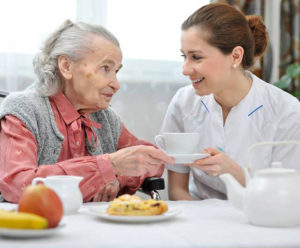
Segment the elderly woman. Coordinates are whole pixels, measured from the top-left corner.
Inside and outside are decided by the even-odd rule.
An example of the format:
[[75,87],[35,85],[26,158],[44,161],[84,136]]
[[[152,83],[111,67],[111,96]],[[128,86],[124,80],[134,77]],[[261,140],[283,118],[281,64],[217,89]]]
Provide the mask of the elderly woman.
[[34,69],[38,78],[37,82],[23,92],[11,94],[3,101],[0,111],[0,191],[4,199],[10,202],[17,202],[26,186],[30,184],[33,178],[54,175],[78,175],[84,178],[80,185],[84,201],[111,201],[117,194],[126,193],[134,193],[146,177],[161,176],[163,169],[163,163],[173,163],[173,159],[154,147],[149,143],[138,139],[128,131],[118,116],[109,106],[109,102],[120,87],[116,76],[121,67],[122,55],[117,39],[109,32],[102,27],[87,24],[82,22],[74,23],[67,21],[47,39],[41,53],[37,54],[34,60]]

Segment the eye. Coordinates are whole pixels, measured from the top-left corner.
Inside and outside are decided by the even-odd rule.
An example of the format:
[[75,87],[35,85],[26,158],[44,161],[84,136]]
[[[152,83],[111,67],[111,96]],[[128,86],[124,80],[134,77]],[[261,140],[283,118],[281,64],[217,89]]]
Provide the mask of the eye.
[[107,65],[105,65],[101,68],[103,68],[105,72],[110,72],[110,67]]
[[185,54],[181,54],[181,57],[185,58],[183,59],[185,60],[186,59],[186,55]]
[[201,56],[193,55],[192,56],[193,61],[194,60],[199,60],[203,58]]

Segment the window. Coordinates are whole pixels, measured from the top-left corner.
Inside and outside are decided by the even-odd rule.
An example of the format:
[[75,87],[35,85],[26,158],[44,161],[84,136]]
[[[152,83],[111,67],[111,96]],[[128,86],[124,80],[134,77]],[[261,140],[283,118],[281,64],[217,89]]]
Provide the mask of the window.
[[2,39],[0,39],[0,89],[11,90],[18,90],[22,89],[32,82],[34,77],[32,66],[32,60],[47,35],[55,29],[66,19],[78,20],[105,25],[120,41],[124,59],[124,67],[120,73],[119,80],[134,82],[139,81],[149,82],[158,81],[167,83],[177,81],[185,80],[181,73],[180,38],[180,25],[196,9],[209,2],[209,0],[190,0],[186,1],[176,0],[82,0],[53,0],[49,1],[31,0],[0,1],[0,29],[2,33]]
[[0,28],[1,32],[0,47],[0,89],[11,91],[20,90],[32,83],[34,79],[34,75],[32,65],[32,60],[35,54],[38,50],[46,36],[58,26],[66,19],[75,19],[76,15],[76,0],[53,0],[49,1],[29,0],[24,1],[19,0],[0,1]]
[[190,82],[182,74],[182,61],[180,49],[180,43],[181,23],[192,13],[210,0],[83,0],[11,0],[7,1],[3,0],[0,4],[0,28],[1,32],[0,47],[0,90],[14,91],[23,89],[34,81],[35,77],[32,66],[32,59],[47,35],[55,29],[66,19],[79,20],[91,23],[104,25],[119,39],[124,56],[123,67],[118,77],[121,84],[121,88],[112,102],[112,106],[119,114],[129,130],[140,138],[151,141],[158,132],[168,104],[178,88]]
[[164,0],[153,0],[149,1],[141,0],[107,0],[107,26],[120,40],[125,58],[134,59],[142,59],[174,61],[181,61],[180,50],[180,42],[181,24],[187,17],[202,5],[206,4],[210,1],[188,0],[189,1]]
[[0,41],[0,53],[12,53],[33,54],[37,52],[41,42],[50,31],[55,29],[58,26],[66,19],[75,19],[76,0],[53,0],[49,1],[29,0],[24,1],[16,0],[0,1],[0,29],[3,35]]

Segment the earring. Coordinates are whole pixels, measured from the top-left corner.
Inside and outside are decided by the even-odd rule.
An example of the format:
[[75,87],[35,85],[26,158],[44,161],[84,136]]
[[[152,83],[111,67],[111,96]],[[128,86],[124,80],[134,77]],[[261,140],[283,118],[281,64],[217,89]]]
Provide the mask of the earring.
[[233,68],[236,68],[238,66],[235,64],[233,64]]

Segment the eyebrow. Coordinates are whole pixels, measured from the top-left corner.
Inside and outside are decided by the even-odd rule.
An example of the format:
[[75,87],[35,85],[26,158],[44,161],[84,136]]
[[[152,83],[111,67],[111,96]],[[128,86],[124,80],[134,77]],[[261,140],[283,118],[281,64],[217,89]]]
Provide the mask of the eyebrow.
[[[192,50],[187,52],[189,53],[187,54],[200,53],[204,53],[202,51],[198,50]],[[179,50],[183,53],[185,53],[181,50]]]
[[107,59],[102,62],[104,63],[108,63],[114,65],[115,65],[115,62],[114,61],[110,59]]

